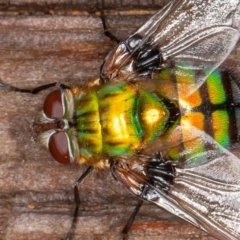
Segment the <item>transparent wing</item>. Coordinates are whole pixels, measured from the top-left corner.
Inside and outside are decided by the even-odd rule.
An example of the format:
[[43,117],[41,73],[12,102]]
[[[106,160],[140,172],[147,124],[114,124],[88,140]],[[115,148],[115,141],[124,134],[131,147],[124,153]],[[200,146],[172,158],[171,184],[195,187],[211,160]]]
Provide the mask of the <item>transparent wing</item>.
[[240,160],[230,152],[219,145],[210,137],[202,131],[192,128],[189,135],[189,140],[194,139],[200,139],[208,147],[208,151],[191,154],[191,157],[181,156],[186,159],[184,167],[174,167],[174,172],[169,166],[170,162],[157,161],[155,157],[150,158],[150,156],[140,157],[140,160],[133,163],[116,162],[112,169],[114,176],[126,187],[134,194],[145,200],[153,203],[180,217],[217,238],[221,240],[236,240],[240,238]]
[[[141,74],[144,75],[151,74],[154,70],[165,67],[170,67],[186,62],[194,69],[210,69],[215,69],[228,55],[232,50],[239,39],[240,17],[240,9],[238,0],[214,0],[210,1],[202,0],[173,0],[164,8],[158,12],[137,31],[122,42],[106,57],[101,70],[101,78],[104,80],[110,80],[119,81],[125,79],[132,79]],[[205,76],[199,76],[197,80],[199,85],[205,80]]]

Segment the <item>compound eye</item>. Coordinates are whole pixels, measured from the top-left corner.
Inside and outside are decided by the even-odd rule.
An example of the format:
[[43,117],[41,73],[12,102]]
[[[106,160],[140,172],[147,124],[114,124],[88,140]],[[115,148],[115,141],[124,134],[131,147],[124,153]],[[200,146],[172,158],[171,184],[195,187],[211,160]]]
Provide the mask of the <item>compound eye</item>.
[[60,90],[56,90],[52,92],[46,97],[46,98],[44,102],[43,110],[47,117],[53,119],[57,119],[62,118],[64,113],[63,112],[63,106],[62,102],[61,91]]
[[58,132],[51,135],[51,136],[49,140],[49,150],[53,158],[60,163],[64,164],[68,164],[71,162],[68,145],[68,137],[66,133],[64,132]]

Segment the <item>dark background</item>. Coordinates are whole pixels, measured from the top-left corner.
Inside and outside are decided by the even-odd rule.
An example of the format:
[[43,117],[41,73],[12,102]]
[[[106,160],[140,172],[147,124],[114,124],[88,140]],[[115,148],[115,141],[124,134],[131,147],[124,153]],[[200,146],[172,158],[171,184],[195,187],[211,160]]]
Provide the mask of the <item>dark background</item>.
[[[99,8],[96,0],[63,1],[16,1],[2,1],[0,3],[0,78],[7,83],[20,87],[28,88],[52,82],[59,81],[73,86],[82,84],[98,76],[101,64],[109,51],[114,47],[115,43],[104,36],[101,22],[97,14]],[[33,240],[42,239],[58,240],[64,237],[69,229],[74,208],[73,189],[74,182],[86,167],[75,164],[67,166],[61,165],[53,161],[48,152],[31,140],[31,125],[37,111],[41,110],[43,101],[49,91],[34,96],[19,93],[0,91],[0,235],[0,239],[29,239]],[[114,181],[109,171],[96,171],[79,187],[82,203],[74,239],[121,239],[120,233],[137,202],[136,198],[126,191],[121,185]],[[198,240],[214,240],[210,236],[185,222],[153,205],[146,203],[141,209],[129,233],[129,240],[141,240],[145,239],[158,240]],[[169,1],[158,1],[147,0],[131,1],[127,0],[104,0],[104,7],[108,28],[121,40],[141,25],[155,12]],[[224,65],[233,68],[238,65],[237,59],[238,52],[236,49]]]

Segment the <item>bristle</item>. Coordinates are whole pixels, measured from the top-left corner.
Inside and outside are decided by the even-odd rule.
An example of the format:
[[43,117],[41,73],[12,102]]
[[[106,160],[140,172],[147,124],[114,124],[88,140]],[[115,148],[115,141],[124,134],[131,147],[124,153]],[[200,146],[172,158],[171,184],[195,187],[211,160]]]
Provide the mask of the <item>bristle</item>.
[[34,122],[38,124],[45,123],[53,122],[54,120],[47,117],[43,111],[39,111],[34,120]]
[[66,108],[65,111],[67,110],[67,113],[65,113],[68,119],[72,119],[74,114],[74,100],[73,95],[71,91],[71,90],[66,89],[64,92],[65,99],[66,101],[66,105],[64,104],[62,105]]
[[37,139],[37,143],[38,141],[44,148],[48,149],[49,141],[50,138],[52,134],[53,134],[57,131],[53,130],[49,130],[49,131],[44,132],[38,135]]

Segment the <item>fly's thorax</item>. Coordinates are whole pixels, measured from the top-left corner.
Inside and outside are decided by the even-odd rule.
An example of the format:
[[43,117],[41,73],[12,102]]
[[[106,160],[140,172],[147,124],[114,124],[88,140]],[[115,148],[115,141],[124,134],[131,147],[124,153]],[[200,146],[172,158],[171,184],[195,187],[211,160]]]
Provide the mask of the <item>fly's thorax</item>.
[[49,94],[46,98],[44,102],[43,110],[38,114],[33,124],[33,137],[42,145],[49,150],[53,158],[57,161],[61,163],[65,164],[73,162],[78,158],[79,152],[73,116],[74,116],[74,100],[72,91],[68,89],[57,89]]
[[146,147],[148,143],[155,141],[160,135],[164,133],[169,126],[170,113],[167,101],[153,91],[147,90],[140,85],[135,85],[124,82],[119,83],[110,83],[89,89],[82,93],[78,93],[82,96],[75,95],[75,115],[77,126],[77,135],[79,147],[80,162],[86,163],[86,162],[98,167],[103,164],[102,161],[106,161],[108,165],[108,160],[120,157],[128,157],[141,150]]

